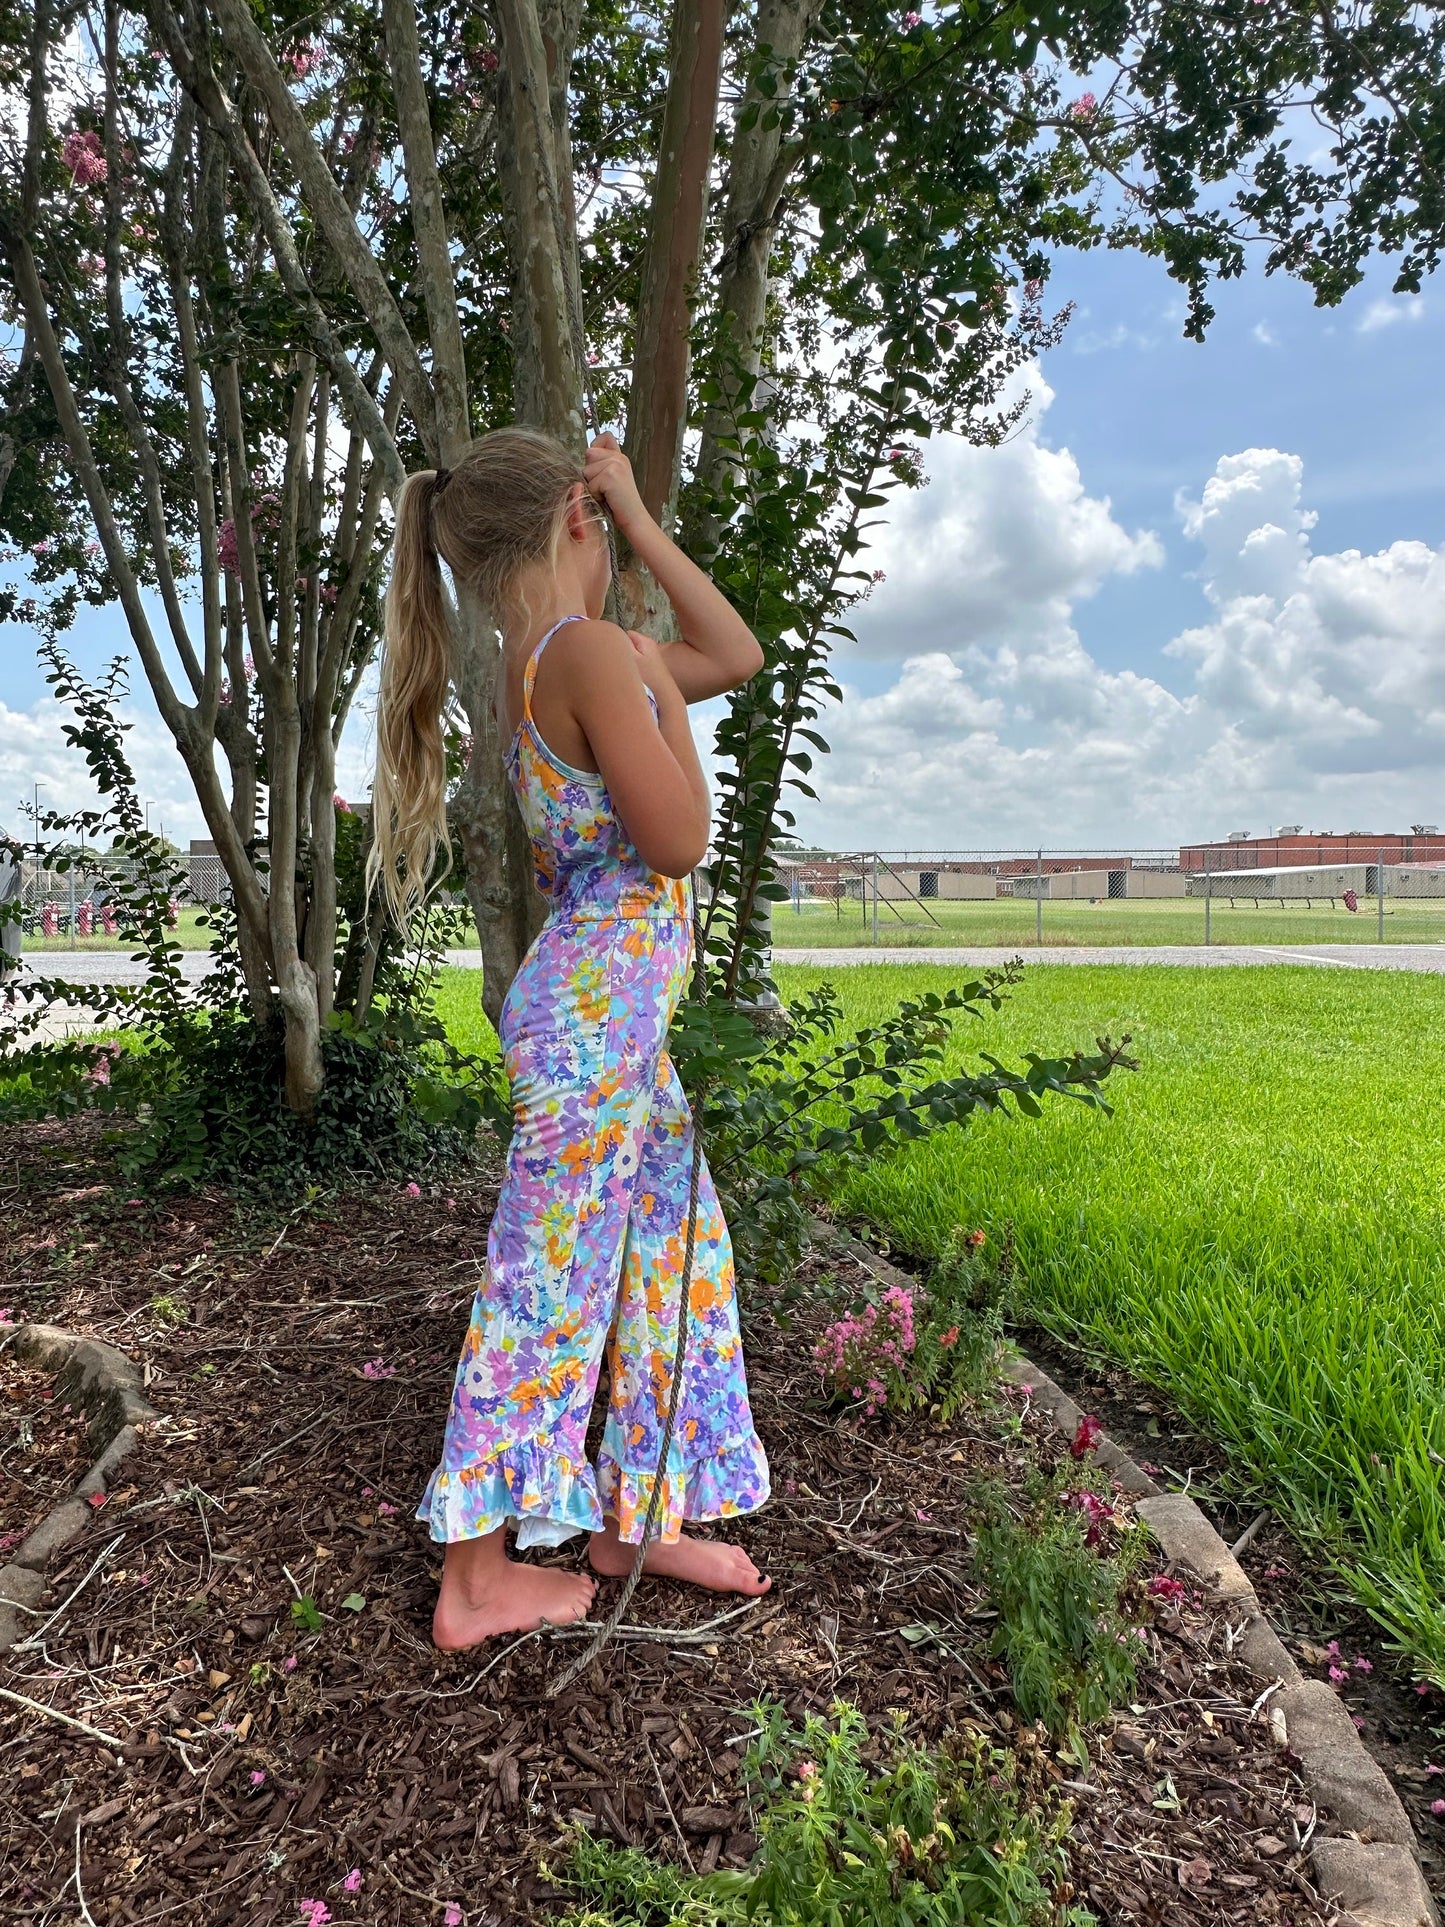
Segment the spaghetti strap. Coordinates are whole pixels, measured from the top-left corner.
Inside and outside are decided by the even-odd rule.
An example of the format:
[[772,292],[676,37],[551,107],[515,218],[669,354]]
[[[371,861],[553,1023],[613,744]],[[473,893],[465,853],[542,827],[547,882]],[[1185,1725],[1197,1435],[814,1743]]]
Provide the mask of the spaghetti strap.
[[541,655],[550,641],[560,628],[569,622],[586,619],[582,614],[575,613],[564,616],[543,635],[532,651],[524,671],[523,692],[523,721],[531,720],[531,701],[537,668]]

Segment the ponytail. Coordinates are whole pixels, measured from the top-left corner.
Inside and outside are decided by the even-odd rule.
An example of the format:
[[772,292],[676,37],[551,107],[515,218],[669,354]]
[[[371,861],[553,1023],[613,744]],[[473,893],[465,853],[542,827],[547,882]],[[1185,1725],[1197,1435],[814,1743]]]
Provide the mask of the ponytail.
[[377,764],[373,795],[373,842],[367,865],[368,891],[379,880],[389,913],[401,926],[424,900],[438,848],[447,852],[445,749],[442,724],[450,677],[450,630],[439,560],[496,620],[513,599],[519,575],[530,566],[556,564],[571,491],[586,487],[583,465],[560,441],[533,428],[509,427],[494,430],[471,444],[452,469],[425,470],[408,478],[399,497],[386,611],[377,729]]
[[367,865],[368,891],[379,877],[384,898],[393,920],[402,928],[424,899],[438,847],[451,853],[446,820],[446,767],[442,721],[449,683],[449,621],[437,551],[431,533],[432,508],[447,475],[445,470],[416,473],[405,481],[398,505],[390,581],[385,602],[385,637],[377,718],[377,760],[372,809],[373,842]]

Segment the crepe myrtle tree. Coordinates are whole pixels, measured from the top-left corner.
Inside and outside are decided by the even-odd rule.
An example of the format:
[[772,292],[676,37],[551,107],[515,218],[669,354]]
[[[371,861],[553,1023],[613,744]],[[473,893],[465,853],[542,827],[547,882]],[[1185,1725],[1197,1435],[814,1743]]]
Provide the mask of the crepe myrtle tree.
[[[1251,249],[1335,302],[1383,249],[1407,291],[1435,267],[1444,212],[1440,15],[1391,3],[1306,8],[1295,1],[966,0],[908,12],[870,0],[688,0],[621,11],[604,0],[354,0],[303,9],[292,0],[44,0],[0,15],[6,83],[28,102],[0,225],[21,346],[5,381],[11,486],[66,451],[53,514],[75,579],[122,600],[154,687],[140,586],[179,606],[180,548],[209,614],[204,649],[180,650],[189,699],[157,697],[192,766],[213,833],[224,814],[205,757],[231,638],[270,624],[253,658],[266,717],[260,748],[309,740],[299,693],[308,598],[372,578],[379,541],[337,533],[335,576],[303,563],[301,530],[321,527],[333,432],[357,447],[356,517],[418,463],[453,463],[477,431],[511,418],[545,427],[580,451],[590,427],[618,420],[647,505],[712,569],[765,644],[767,671],[735,696],[722,730],[722,835],[708,936],[719,989],[740,998],[758,985],[761,925],[790,786],[806,792],[847,609],[868,590],[867,531],[895,487],[922,483],[924,442],[942,430],[997,440],[1018,418],[1001,385],[1053,336],[1041,301],[1060,247],[1131,246],[1156,254],[1188,293],[1187,332],[1204,336],[1213,278],[1241,273]],[[457,593],[454,670],[467,756],[452,802],[495,1015],[540,911],[506,789],[491,697],[497,653],[488,613]],[[292,930],[285,885],[255,963],[299,1007],[315,960]],[[672,622],[655,583],[624,553],[619,615],[665,639]],[[266,762],[272,836],[303,824],[302,787]],[[276,496],[272,574],[242,555],[265,496]],[[375,640],[362,588],[340,689]],[[89,578],[76,551],[82,501],[102,545]],[[165,520],[183,466],[190,520]],[[237,541],[235,580],[219,552],[225,522]],[[216,836],[229,865],[248,837]],[[54,78],[78,45],[85,71]]]

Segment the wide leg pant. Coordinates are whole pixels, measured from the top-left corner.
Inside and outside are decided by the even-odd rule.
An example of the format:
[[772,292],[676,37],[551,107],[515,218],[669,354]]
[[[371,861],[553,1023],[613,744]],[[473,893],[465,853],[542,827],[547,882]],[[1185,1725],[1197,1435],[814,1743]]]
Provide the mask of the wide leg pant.
[[[417,1513],[439,1542],[484,1535],[509,1518],[518,1522],[519,1544],[554,1543],[614,1518],[624,1540],[640,1540],[667,1410],[684,1256],[692,1145],[692,1118],[664,1042],[691,963],[691,928],[682,916],[559,918],[547,924],[509,992],[500,1028],[514,1101],[515,1130],[488,1243],[488,1262],[462,1350],[442,1453]],[[705,1164],[700,1183],[683,1388],[659,1516],[662,1538],[676,1540],[684,1520],[709,1520],[753,1511],[769,1496],[767,1461],[754,1429],[745,1383],[730,1240]],[[585,1440],[604,1351],[610,1345],[610,1398],[596,1469],[586,1459]]]

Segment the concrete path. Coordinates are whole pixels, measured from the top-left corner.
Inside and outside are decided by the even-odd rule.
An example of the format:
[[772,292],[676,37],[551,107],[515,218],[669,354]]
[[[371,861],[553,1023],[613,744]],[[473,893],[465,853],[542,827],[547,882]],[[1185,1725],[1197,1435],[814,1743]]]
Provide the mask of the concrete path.
[[[1445,944],[1327,945],[1307,946],[1182,946],[997,948],[885,947],[776,949],[774,962],[835,968],[882,963],[932,965],[978,969],[1000,966],[1018,955],[1027,963],[1089,965],[1097,964],[1152,965],[1199,968],[1291,964],[1344,969],[1381,969],[1445,974]],[[120,951],[72,952],[26,952],[25,967],[34,974],[60,978],[76,986],[140,982],[146,967]],[[211,964],[208,952],[186,952],[180,966],[188,982],[199,981]],[[450,950],[445,955],[450,965],[480,970],[480,950]]]

